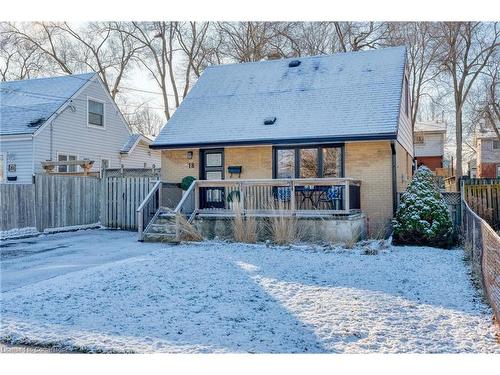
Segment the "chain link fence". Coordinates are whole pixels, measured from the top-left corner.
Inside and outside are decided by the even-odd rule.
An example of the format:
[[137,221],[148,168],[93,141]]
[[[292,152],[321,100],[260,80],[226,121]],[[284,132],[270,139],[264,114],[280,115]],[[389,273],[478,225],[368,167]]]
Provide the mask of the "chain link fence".
[[476,214],[469,206],[466,201],[462,201],[462,232],[465,251],[467,257],[471,265],[473,278],[478,287],[482,288],[486,298],[493,309],[497,325],[500,324],[500,236],[490,227],[488,223]]

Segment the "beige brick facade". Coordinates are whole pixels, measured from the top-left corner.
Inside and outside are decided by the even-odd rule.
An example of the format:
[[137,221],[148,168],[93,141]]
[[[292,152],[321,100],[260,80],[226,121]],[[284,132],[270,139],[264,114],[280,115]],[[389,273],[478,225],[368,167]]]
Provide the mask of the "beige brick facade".
[[[241,179],[272,179],[272,146],[264,146],[262,147],[252,147],[230,148],[224,149],[225,169],[226,179],[230,179],[231,177],[227,172],[227,166],[242,166],[242,170]],[[233,175],[232,178],[237,179],[239,175]]]
[[369,230],[372,234],[382,229],[388,225],[393,213],[392,196],[392,157],[390,141],[378,141],[376,142],[365,142],[347,143],[345,146],[345,176],[361,180],[361,209],[366,215],[369,221]]
[[[361,180],[361,208],[368,218],[370,234],[378,234],[382,228],[387,228],[393,215],[392,176],[392,157],[390,141],[371,141],[369,142],[361,142],[345,143],[345,176]],[[272,146],[260,146],[258,147],[229,147],[224,149],[224,171],[226,179],[232,178],[237,179],[237,175],[230,176],[227,172],[227,166],[242,166],[241,179],[267,179],[272,178]],[[182,178],[189,175],[199,179],[199,149],[189,150],[167,150],[162,152],[162,178],[169,182],[180,182]],[[411,178],[412,158],[400,144],[396,142],[397,183],[398,191],[404,191]],[[193,151],[193,159],[187,158],[187,151]],[[192,163],[193,168],[189,168],[189,163]]]
[[400,192],[405,191],[412,177],[412,158],[400,144],[396,141],[396,155],[397,171],[396,175],[397,183],[397,191]]
[[[167,182],[178,183],[186,176],[192,176],[198,179],[199,177],[199,149],[183,149],[181,150],[166,150],[162,151],[161,166],[161,172],[162,180]],[[188,159],[187,155],[190,150],[193,154],[192,159]]]

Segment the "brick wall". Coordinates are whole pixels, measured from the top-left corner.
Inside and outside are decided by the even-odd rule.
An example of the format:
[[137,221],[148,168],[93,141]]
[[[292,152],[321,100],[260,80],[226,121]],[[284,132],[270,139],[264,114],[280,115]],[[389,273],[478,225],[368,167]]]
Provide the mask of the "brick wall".
[[379,141],[377,142],[367,142],[347,143],[345,147],[345,173],[346,177],[356,178],[361,180],[361,206],[362,210],[367,216],[369,220],[369,229],[372,235],[386,228],[389,223],[393,213],[392,198],[392,158],[390,142],[386,141]]
[[480,163],[478,166],[477,173],[477,177],[480,178],[496,178],[497,176],[497,165],[500,165],[500,163]]
[[242,166],[241,179],[272,179],[272,146],[263,146],[261,147],[249,147],[229,148],[225,148],[224,152],[225,170],[225,179],[238,179],[238,174],[231,176],[227,172],[227,166]]
[[396,141],[396,169],[397,187],[397,191],[400,192],[405,191],[412,177],[412,165],[413,161],[412,158],[404,148]]
[[442,168],[443,166],[443,157],[441,156],[418,156],[420,157],[416,157],[417,163],[418,166],[423,165],[427,166],[431,171],[436,171],[437,168]]
[[[369,220],[370,231],[374,234],[387,227],[393,215],[392,198],[392,158],[390,142],[386,141],[378,141],[376,142],[364,142],[346,143],[345,148],[345,176],[362,180],[361,191],[361,204],[362,210],[367,216]],[[242,179],[251,179],[272,178],[272,147],[268,146],[254,147],[226,148],[224,157],[225,161],[225,174],[227,179],[232,177],[227,174],[227,166],[242,166]],[[162,152],[162,179],[171,182],[180,182],[183,177],[190,175],[199,178],[199,150],[168,150]],[[403,191],[411,178],[411,171],[412,163],[411,158],[400,145],[396,143],[398,191]],[[186,156],[187,151],[193,151],[193,159],[188,160]],[[187,163],[194,163],[194,168],[189,168]],[[232,178],[238,178],[236,174]]]
[[[162,151],[161,164],[161,176],[163,181],[178,183],[186,176],[192,176],[198,179],[199,177],[199,153],[198,149],[193,149],[189,150],[183,149],[185,150],[166,150]],[[193,152],[193,159],[187,159],[187,151]],[[190,169],[190,162],[192,167]]]

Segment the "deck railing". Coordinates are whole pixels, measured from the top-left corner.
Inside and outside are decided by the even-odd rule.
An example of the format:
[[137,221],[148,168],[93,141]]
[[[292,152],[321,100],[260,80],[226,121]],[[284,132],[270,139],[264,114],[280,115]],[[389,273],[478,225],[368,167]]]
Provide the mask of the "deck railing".
[[250,215],[265,216],[277,211],[285,212],[294,215],[318,215],[349,214],[360,211],[360,181],[349,178],[308,178],[306,179],[269,179],[247,180],[200,180],[194,181],[189,191],[190,199],[186,199],[180,202],[176,210],[181,213],[190,215],[194,212],[198,214],[209,215],[227,215],[233,213],[236,202],[244,214]]
[[[346,215],[361,212],[360,187],[361,181],[350,178],[306,178],[302,179],[269,179],[247,180],[198,180],[194,181],[175,207],[164,213],[175,218],[177,230],[179,230],[179,222],[181,215],[191,223],[196,215],[211,216],[233,216],[236,212],[234,205],[238,204],[238,211],[245,215],[254,216],[290,215],[297,216],[311,216]],[[168,191],[172,191],[172,184],[157,181],[137,210],[139,240],[143,240],[149,226],[159,214],[166,202],[170,203],[175,202],[179,199],[179,192],[175,191],[175,197],[165,197]]]

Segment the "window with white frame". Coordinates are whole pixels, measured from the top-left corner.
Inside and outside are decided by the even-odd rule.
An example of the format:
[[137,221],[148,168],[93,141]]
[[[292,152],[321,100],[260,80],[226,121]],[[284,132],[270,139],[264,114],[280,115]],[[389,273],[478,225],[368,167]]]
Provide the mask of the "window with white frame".
[[498,164],[496,168],[496,177],[499,178],[500,178],[500,164]]
[[414,139],[414,144],[424,144],[424,135],[420,133],[421,134],[416,133],[418,134],[415,134]]
[[493,149],[500,149],[500,140],[493,140]]
[[100,126],[104,127],[104,104],[103,102],[95,101],[97,100],[88,99],[88,124],[94,126]]
[[[76,165],[59,165],[58,168],[58,172],[60,173],[64,173],[68,172],[70,173],[74,173],[78,170]],[[58,161],[61,162],[70,161],[74,161],[78,160],[76,155],[62,154],[58,154]]]

